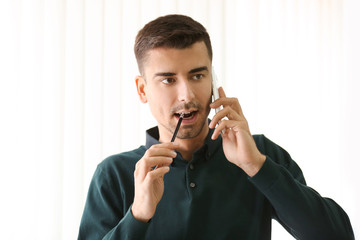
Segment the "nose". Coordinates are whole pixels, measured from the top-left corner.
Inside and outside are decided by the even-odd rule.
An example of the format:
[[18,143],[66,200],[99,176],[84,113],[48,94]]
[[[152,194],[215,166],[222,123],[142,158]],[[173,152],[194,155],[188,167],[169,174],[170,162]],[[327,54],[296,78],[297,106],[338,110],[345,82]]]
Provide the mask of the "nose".
[[194,99],[195,96],[193,87],[192,87],[190,82],[186,79],[182,79],[184,80],[179,81],[178,88],[178,100],[181,102],[185,102],[185,103],[189,102]]

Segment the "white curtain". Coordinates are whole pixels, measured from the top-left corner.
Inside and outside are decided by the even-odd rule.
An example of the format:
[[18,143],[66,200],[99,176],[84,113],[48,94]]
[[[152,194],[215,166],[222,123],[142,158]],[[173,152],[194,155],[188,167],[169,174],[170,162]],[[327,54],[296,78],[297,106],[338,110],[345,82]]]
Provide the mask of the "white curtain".
[[[1,202],[0,209],[1,239],[76,239],[78,229],[90,180],[97,164],[108,155],[135,148],[144,143],[144,130],[156,124],[146,106],[139,103],[135,90],[134,77],[138,72],[133,53],[133,44],[136,33],[147,22],[161,15],[172,13],[186,14],[204,24],[212,38],[214,53],[214,66],[227,94],[239,98],[253,133],[263,133],[289,151],[303,170],[308,184],[324,196],[329,196],[342,205],[349,215],[356,233],[360,234],[359,202],[360,193],[356,184],[359,180],[357,170],[359,166],[358,143],[360,115],[359,78],[359,4],[354,0],[255,0],[251,1],[221,0],[159,0],[155,1],[139,0],[2,0],[0,4],[0,115]],[[275,223],[273,239],[293,239]]]

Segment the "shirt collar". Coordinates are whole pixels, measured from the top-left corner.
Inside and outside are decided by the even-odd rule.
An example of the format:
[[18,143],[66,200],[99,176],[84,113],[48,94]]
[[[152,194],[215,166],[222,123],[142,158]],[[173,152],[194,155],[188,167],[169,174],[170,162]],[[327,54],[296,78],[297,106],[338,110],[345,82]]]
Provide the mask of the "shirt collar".
[[148,150],[152,145],[161,143],[159,141],[159,134],[158,127],[156,126],[152,128],[151,128],[146,131],[146,145],[145,145]]
[[[209,129],[208,135],[207,136],[204,142],[204,144],[195,154],[200,151],[205,152],[206,152],[207,156],[207,157],[211,157],[215,152],[221,145],[222,143],[222,138],[220,134],[217,139],[213,140],[211,139],[214,129]],[[151,128],[146,131],[146,148],[149,149],[152,145],[161,143],[159,141],[159,131],[157,126]]]

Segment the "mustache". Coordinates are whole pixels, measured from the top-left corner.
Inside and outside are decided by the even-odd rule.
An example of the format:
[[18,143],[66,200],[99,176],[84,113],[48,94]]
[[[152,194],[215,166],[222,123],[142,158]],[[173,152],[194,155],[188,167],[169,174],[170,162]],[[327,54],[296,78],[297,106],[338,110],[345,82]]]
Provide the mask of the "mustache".
[[203,109],[203,107],[200,103],[196,102],[190,102],[186,103],[183,103],[171,108],[170,111],[171,114],[174,114],[179,111],[182,110],[192,109],[201,110]]

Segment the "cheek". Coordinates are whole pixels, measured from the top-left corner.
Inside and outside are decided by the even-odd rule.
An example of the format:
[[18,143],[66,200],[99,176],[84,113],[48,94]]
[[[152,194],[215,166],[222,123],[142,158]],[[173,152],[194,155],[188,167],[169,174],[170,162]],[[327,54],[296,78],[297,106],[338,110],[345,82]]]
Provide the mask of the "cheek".
[[201,102],[205,103],[207,108],[209,104],[210,104],[212,100],[212,96],[211,91],[212,91],[211,86],[205,86],[207,87],[203,87],[200,92],[201,92]]
[[148,101],[150,108],[153,113],[162,114],[162,115],[169,112],[170,107],[173,100],[174,94],[170,94],[168,91],[164,91],[158,90],[160,91],[152,90],[151,91],[152,94],[148,96]]

